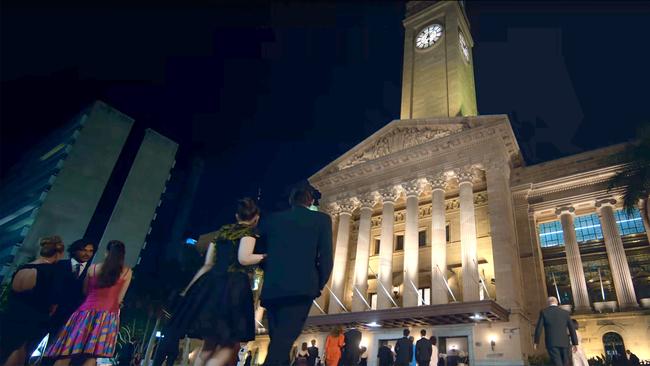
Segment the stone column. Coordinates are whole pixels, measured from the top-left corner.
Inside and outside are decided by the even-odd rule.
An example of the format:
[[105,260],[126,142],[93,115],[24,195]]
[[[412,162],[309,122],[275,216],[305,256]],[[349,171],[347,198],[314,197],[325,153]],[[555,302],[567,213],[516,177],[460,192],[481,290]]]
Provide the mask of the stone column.
[[367,297],[368,279],[369,254],[371,241],[371,218],[374,205],[378,202],[374,194],[367,194],[359,197],[360,209],[360,218],[355,261],[354,278],[354,284],[356,290],[353,289],[352,302],[352,311],[362,311],[367,309],[366,301],[369,305],[369,301]]
[[574,311],[579,312],[588,312],[591,310],[586,283],[583,266],[575,232],[574,221],[574,215],[575,209],[572,207],[561,207],[556,210],[556,214],[559,215],[562,227],[568,268],[574,304]]
[[419,284],[419,278],[418,280],[419,270],[418,219],[419,212],[418,201],[419,196],[422,192],[422,182],[419,180],[414,180],[402,185],[406,196],[406,210],[405,225],[404,248],[404,261],[403,265],[404,271],[403,296],[402,307],[409,307],[418,306],[418,301],[419,295],[416,290]]
[[473,192],[473,185],[472,181],[474,176],[471,170],[467,169],[456,172],[459,184],[460,222],[461,240],[462,286],[463,302],[477,301],[480,299],[479,294],[479,274],[478,270],[476,228],[474,203]]
[[625,252],[614,214],[614,209],[615,199],[605,199],[595,202],[598,209],[608,259],[619,306],[622,310],[626,309],[637,308],[638,306],[631,276]]
[[510,170],[506,161],[495,161],[490,164],[486,164],[486,176],[490,230],[495,278],[496,290],[496,301],[503,307],[512,311],[521,309],[523,300],[521,294],[522,283],[521,278],[519,249],[517,242],[515,227],[513,200],[510,185]]
[[378,280],[388,292],[388,295],[378,282],[377,287],[378,309],[385,309],[390,308],[394,305],[389,297],[392,292],[393,284],[393,277],[392,268],[394,245],[394,208],[395,202],[398,198],[400,193],[396,187],[379,190],[383,205],[380,244]]
[[[351,214],[355,207],[353,200],[343,200],[336,203],[339,210],[338,231],[334,254],[334,262],[332,274],[331,288],[333,293],[342,303],[344,298],[343,296],[345,288],[345,276],[347,272],[348,252],[350,229]],[[338,301],[332,296],[329,303],[328,313],[333,314],[342,312],[343,310]]]
[[446,241],[446,222],[445,215],[446,211],[445,200],[445,191],[447,184],[445,177],[442,175],[430,179],[430,183],[432,188],[432,209],[431,213],[432,217],[431,230],[432,243],[431,244],[431,305],[448,303],[448,291],[445,284],[447,268],[446,257],[447,244]]

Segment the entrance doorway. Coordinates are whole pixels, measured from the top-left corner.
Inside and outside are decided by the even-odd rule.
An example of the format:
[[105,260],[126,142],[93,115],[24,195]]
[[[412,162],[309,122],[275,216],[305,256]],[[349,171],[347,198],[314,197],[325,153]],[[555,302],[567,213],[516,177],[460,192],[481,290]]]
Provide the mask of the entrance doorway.
[[[447,366],[470,365],[469,359],[469,342],[467,336],[455,336],[447,337],[441,336],[437,338],[438,351],[443,360],[443,365]],[[394,352],[395,350],[395,344],[399,338],[378,339],[377,348],[384,342],[386,342],[388,347]]]
[[609,332],[604,334],[602,340],[606,355],[612,357],[621,357],[625,356],[625,348],[624,344],[623,339],[618,333],[614,332]]
[[438,351],[445,360],[445,365],[451,365],[453,366],[461,364],[469,365],[469,342],[467,336],[456,336],[452,337],[438,337]]

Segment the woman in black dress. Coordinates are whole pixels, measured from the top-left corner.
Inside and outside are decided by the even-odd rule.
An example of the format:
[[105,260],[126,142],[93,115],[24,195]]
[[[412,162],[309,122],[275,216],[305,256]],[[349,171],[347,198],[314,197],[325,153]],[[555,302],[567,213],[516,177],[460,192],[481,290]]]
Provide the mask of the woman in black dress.
[[53,236],[40,239],[40,256],[35,260],[19,267],[12,277],[7,307],[2,317],[0,340],[0,364],[11,365],[21,365],[25,363],[29,346],[36,346],[40,340],[47,332],[50,317],[56,308],[53,299],[54,263],[63,257],[64,245],[60,237]]
[[239,348],[240,342],[248,342],[255,338],[254,306],[251,282],[256,267],[266,256],[253,253],[257,237],[255,229],[259,219],[259,209],[251,198],[239,199],[236,216],[237,223],[222,226],[217,232],[213,241],[209,244],[204,266],[199,270],[183,293],[183,297],[170,322],[170,326],[179,330],[179,334],[187,334],[189,337],[203,339],[203,346],[194,365],[220,366],[227,364]]

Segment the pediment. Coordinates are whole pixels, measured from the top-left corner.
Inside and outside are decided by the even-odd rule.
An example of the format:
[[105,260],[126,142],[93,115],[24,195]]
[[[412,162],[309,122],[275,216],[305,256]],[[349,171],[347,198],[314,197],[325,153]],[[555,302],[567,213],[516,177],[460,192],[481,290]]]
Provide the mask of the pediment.
[[461,132],[472,128],[475,123],[469,117],[455,117],[453,118],[437,118],[402,120],[395,120],[390,123],[363,141],[324,168],[319,173],[330,174],[381,158],[385,156]]

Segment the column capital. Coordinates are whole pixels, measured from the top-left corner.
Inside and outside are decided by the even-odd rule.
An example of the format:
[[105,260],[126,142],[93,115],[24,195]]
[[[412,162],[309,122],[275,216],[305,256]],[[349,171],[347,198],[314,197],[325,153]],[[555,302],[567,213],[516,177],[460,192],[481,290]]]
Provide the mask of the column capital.
[[471,167],[464,167],[466,168],[455,169],[454,172],[458,180],[459,184],[465,183],[469,183],[472,184],[475,177],[475,173]]
[[358,199],[360,209],[371,209],[377,204],[378,200],[377,193],[373,192],[366,192],[368,193],[364,193],[357,196],[357,201]]
[[389,187],[377,190],[382,200],[382,203],[392,203],[394,204],[399,197],[401,193],[399,189],[397,187],[393,186],[394,187]]
[[560,207],[556,208],[555,214],[558,216],[565,214],[575,215],[575,208],[571,206],[562,206],[564,207]]
[[448,187],[448,183],[446,175],[442,174],[436,174],[428,178],[427,179],[428,182],[433,190],[441,190],[445,191]]
[[612,198],[606,198],[598,200],[595,202],[595,206],[599,209],[603,208],[601,207],[609,206],[614,207],[617,201],[616,199]]
[[357,205],[354,199],[348,198],[346,199],[339,200],[334,204],[336,204],[338,212],[336,212],[340,215],[346,214],[350,216],[357,206]]
[[401,185],[407,197],[419,197],[419,196],[423,191],[423,183],[421,179],[416,179],[406,182]]

